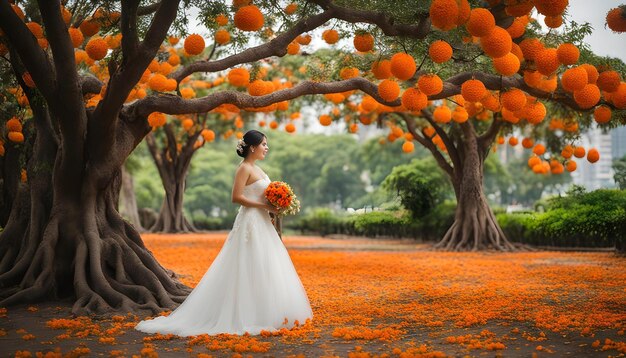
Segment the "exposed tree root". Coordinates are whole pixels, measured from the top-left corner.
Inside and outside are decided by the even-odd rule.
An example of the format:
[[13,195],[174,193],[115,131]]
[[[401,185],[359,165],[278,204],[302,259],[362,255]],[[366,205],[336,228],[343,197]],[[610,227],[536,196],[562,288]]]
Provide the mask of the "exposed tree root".
[[[76,315],[93,314],[104,315],[116,312],[156,313],[166,309],[173,309],[186,298],[190,289],[178,281],[174,273],[162,267],[143,243],[138,233],[109,205],[105,205],[106,209],[98,211],[95,222],[85,221],[83,232],[77,236],[68,235],[68,230],[61,225],[58,217],[53,215],[39,241],[31,239],[20,257],[9,249],[0,259],[5,267],[7,262],[14,261],[12,267],[0,273],[0,288],[1,306],[42,301],[73,295],[76,299],[72,311]],[[17,284],[9,285],[17,277],[22,279]],[[28,236],[30,226],[23,232],[23,237]],[[72,287],[68,293],[62,289]]]
[[493,213],[486,203],[473,203],[473,205],[468,205],[464,206],[460,204],[457,209],[454,223],[448,230],[442,240],[435,245],[435,248],[451,251],[474,251],[487,249],[491,249],[499,251],[518,251],[521,247],[513,244],[508,240],[499,226]]

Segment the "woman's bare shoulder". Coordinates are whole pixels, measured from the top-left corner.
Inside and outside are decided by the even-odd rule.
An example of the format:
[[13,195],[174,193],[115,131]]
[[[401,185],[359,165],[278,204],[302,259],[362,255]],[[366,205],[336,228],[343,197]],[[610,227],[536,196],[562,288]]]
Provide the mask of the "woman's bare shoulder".
[[241,162],[237,167],[236,171],[236,175],[240,173],[243,174],[249,174],[251,173],[253,169],[251,165],[245,162]]

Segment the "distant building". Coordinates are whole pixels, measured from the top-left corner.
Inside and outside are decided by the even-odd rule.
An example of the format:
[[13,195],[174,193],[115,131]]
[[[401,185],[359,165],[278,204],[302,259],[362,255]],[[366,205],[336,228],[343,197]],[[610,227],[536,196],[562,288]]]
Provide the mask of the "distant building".
[[621,126],[616,128],[611,131],[612,155],[612,159],[618,159],[624,157],[626,154],[626,127]]
[[580,185],[586,187],[588,191],[604,188],[611,188],[615,187],[613,176],[612,163],[617,147],[621,141],[622,151],[626,153],[626,140],[619,140],[619,134],[626,138],[626,131],[616,134],[614,130],[605,134],[601,129],[593,128],[581,136],[581,144],[587,151],[591,148],[596,148],[600,155],[599,161],[593,164],[589,163],[585,158],[575,159],[577,163],[577,170],[572,173],[572,179],[574,184]]

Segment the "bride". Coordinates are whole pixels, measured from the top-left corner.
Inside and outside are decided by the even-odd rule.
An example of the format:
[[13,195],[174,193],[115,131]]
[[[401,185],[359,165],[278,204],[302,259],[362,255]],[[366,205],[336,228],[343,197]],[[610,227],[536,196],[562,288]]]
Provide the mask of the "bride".
[[237,146],[237,154],[244,158],[236,171],[231,200],[242,205],[224,245],[207,271],[194,289],[182,304],[169,315],[139,322],[134,329],[148,333],[171,333],[181,336],[206,334],[213,335],[222,333],[258,335],[262,330],[273,331],[283,328],[291,329],[297,320],[301,325],[313,316],[308,298],[287,251],[270,220],[269,212],[278,213],[278,209],[269,204],[265,198],[264,191],[270,182],[269,177],[254,163],[265,158],[269,148],[264,134],[255,130],[249,130]]

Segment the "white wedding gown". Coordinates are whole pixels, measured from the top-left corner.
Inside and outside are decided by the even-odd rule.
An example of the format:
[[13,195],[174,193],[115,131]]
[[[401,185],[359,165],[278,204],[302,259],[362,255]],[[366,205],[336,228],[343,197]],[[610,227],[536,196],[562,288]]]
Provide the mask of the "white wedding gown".
[[[251,335],[257,335],[262,330],[274,331],[283,328],[292,328],[296,319],[301,324],[313,316],[307,295],[284,245],[272,224],[267,210],[242,206],[234,222],[233,227],[220,251],[200,281],[184,302],[169,315],[139,322],[134,329],[148,333],[175,334],[181,336],[228,333],[241,335],[247,332]],[[244,194],[247,198],[259,201],[265,200],[264,191],[270,182],[270,178],[266,177],[244,187]]]

